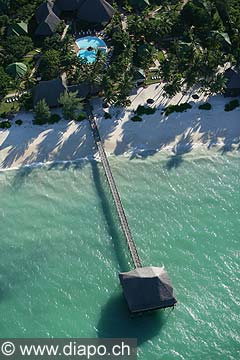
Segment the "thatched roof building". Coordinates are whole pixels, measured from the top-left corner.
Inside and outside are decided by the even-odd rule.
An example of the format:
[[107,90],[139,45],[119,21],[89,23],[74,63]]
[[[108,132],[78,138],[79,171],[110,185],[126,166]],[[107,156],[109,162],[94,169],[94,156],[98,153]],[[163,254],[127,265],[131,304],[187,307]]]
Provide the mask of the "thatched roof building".
[[49,0],[39,6],[36,12],[36,19],[38,24],[39,24],[45,20],[52,11],[58,18],[60,16],[61,12],[60,10],[53,0]]
[[49,106],[50,107],[55,107],[59,106],[59,99],[60,95],[66,91],[67,91],[67,87],[65,81],[59,78],[60,79],[56,79],[48,81],[41,81],[38,85],[37,84],[33,90],[33,103],[34,107],[40,100],[46,99],[45,100]]
[[107,1],[103,0],[86,0],[81,3],[81,5],[78,9],[78,14],[77,16],[79,20],[88,23],[101,24],[105,24],[109,22],[113,16],[115,12],[113,8]]
[[129,309],[132,312],[140,312],[158,309],[162,308],[171,307],[175,305],[177,301],[173,294],[173,288],[167,273],[163,267],[145,267],[143,268],[138,268],[129,272],[119,274],[120,280]]
[[74,85],[68,86],[68,91],[71,92],[77,92],[77,96],[83,98],[84,98],[90,95],[96,95],[100,90],[99,86],[92,86],[88,83],[84,82],[83,83],[76,85]]
[[55,3],[55,4],[61,11],[66,12],[73,12],[77,10],[78,10],[79,6],[85,1],[83,0],[56,0]]
[[44,36],[44,37],[53,35],[57,27],[61,21],[53,11],[50,11],[46,18],[39,24],[35,32],[35,35],[38,36]]

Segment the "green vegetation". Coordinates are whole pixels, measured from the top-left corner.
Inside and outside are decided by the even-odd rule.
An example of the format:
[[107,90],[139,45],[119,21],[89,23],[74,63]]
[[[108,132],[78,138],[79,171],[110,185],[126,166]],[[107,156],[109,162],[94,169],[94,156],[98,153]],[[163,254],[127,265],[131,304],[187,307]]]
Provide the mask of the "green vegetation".
[[47,122],[51,124],[59,122],[61,120],[61,116],[57,114],[52,114],[50,117],[49,121]]
[[[146,76],[144,83],[148,84],[161,81],[164,85],[164,92],[170,98],[183,89],[188,90],[198,83],[202,90],[211,94],[218,92],[223,92],[226,86],[226,79],[217,71],[227,63],[240,67],[240,0],[190,0],[186,2],[174,0],[116,0],[113,5],[118,10],[104,30],[110,39],[108,44],[111,49],[111,58],[106,66],[106,54],[100,51],[97,55],[97,60],[91,65],[79,59],[73,51],[74,38],[70,28],[63,40],[61,36],[65,25],[66,18],[64,14],[59,14],[61,21],[51,36],[41,38],[35,37],[36,23],[36,10],[43,0],[0,0],[0,34],[1,38],[0,55],[0,96],[4,96],[8,93],[19,89],[29,91],[37,82],[39,76],[44,80],[58,78],[64,73],[67,78],[68,85],[86,84],[89,90],[86,96],[90,96],[98,88],[108,105],[126,106],[130,103],[128,97],[135,83],[133,75],[141,68]],[[9,79],[6,70],[9,65],[17,62],[24,63],[28,69],[27,74],[21,79]],[[127,26],[123,26],[120,10],[123,6],[125,10]],[[39,68],[33,73],[30,81],[29,76],[39,58],[39,50],[41,54]],[[81,24],[76,24],[80,31]],[[155,74],[158,79],[151,79]],[[24,29],[20,26],[24,22]],[[77,14],[72,14],[73,19]]]
[[178,112],[183,112],[187,110],[187,109],[191,109],[193,107],[188,103],[183,103],[179,105],[172,105],[168,106],[165,110],[165,115],[167,116],[171,114],[171,113]]
[[33,103],[32,94],[30,93],[27,93],[23,94],[23,95],[20,100],[21,103],[21,107],[27,111],[31,110],[33,107]]
[[23,121],[20,119],[19,119],[15,121],[15,124],[20,126],[21,124],[22,126]]
[[9,85],[9,84],[11,81],[11,77],[4,71],[3,67],[0,67],[0,80],[1,78],[0,85],[0,96],[5,96],[7,93],[7,89]]
[[140,116],[136,115],[134,116],[130,119],[134,122],[138,122],[142,121],[142,118]]
[[231,101],[225,105],[225,109],[223,109],[227,112],[231,111],[235,109],[240,106],[239,100],[235,99]]
[[64,92],[60,97],[59,102],[62,106],[63,107],[62,109],[63,115],[66,120],[76,120],[78,117],[79,110],[82,110],[83,108],[83,99],[77,97],[77,92]]
[[87,119],[87,117],[85,113],[83,112],[81,112],[78,116],[76,120],[80,122]]
[[209,103],[206,103],[199,105],[199,109],[202,110],[211,110],[212,109],[212,105]]
[[156,109],[154,108],[148,107],[150,106],[145,106],[139,105],[135,112],[138,116],[145,115],[150,115],[155,113],[156,111]]
[[10,114],[14,113],[20,110],[20,103],[16,101],[13,103],[6,103],[4,99],[1,101],[0,102],[0,117],[5,118],[7,118],[9,115]]
[[33,50],[34,47],[32,39],[28,36],[21,36],[13,35],[8,37],[3,41],[2,46],[4,47],[5,53],[5,61],[9,64],[16,62],[23,58],[29,51]]
[[45,100],[40,100],[37,104],[34,109],[35,117],[33,123],[37,125],[42,125],[48,123],[51,115],[49,107],[46,102]]
[[11,123],[8,121],[4,121],[0,122],[0,128],[3,129],[7,129],[11,127]]
[[43,56],[39,67],[39,71],[42,76],[43,80],[50,80],[55,78],[59,76],[60,70],[60,54],[57,50],[51,49],[53,50],[47,50]]

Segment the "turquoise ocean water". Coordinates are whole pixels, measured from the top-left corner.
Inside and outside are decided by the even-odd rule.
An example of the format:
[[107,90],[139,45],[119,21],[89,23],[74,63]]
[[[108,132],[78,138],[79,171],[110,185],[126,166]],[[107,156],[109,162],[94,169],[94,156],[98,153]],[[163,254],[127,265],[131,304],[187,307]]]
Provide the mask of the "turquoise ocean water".
[[223,360],[239,358],[239,277],[240,201],[240,161],[238,155],[222,155],[209,152],[207,156],[200,153],[186,155],[178,161],[159,154],[142,159],[129,159],[122,157],[111,157],[110,161],[136,243],[144,265],[165,266],[173,283],[178,303],[174,311],[160,311],[135,318],[130,318],[118,280],[118,272],[132,267],[100,163],[80,161],[74,164],[58,164],[46,167],[30,168],[0,172],[0,337],[137,337],[139,345],[139,359],[150,360],[164,359]]

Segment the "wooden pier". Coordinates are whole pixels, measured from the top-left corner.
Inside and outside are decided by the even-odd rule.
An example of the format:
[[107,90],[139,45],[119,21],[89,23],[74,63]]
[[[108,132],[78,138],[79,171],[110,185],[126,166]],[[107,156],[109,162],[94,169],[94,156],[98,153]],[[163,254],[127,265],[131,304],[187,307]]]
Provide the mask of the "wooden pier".
[[127,242],[128,246],[135,268],[142,268],[141,260],[140,260],[135,243],[134,242],[127,219],[125,213],[117,187],[115,183],[111,169],[104,149],[100,136],[94,116],[90,114],[89,119],[90,123],[95,143],[98,149],[101,160],[105,173],[111,192],[116,208],[120,222],[123,233]]

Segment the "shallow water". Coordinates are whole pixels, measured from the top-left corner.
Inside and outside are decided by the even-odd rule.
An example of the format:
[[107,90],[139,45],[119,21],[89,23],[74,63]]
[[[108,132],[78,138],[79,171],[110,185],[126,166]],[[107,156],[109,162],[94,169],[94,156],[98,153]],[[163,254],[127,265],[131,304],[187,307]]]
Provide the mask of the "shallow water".
[[28,168],[0,173],[1,217],[0,240],[1,245],[0,266],[0,337],[137,337],[139,345],[139,358],[147,360],[158,359],[239,359],[239,332],[238,317],[239,295],[238,278],[239,262],[238,257],[240,225],[240,192],[239,188],[240,166],[239,156],[211,154],[213,155],[188,155],[182,158],[173,158],[158,154],[143,160],[111,157],[110,161],[135,240],[144,265],[165,266],[172,280],[178,302],[175,310],[160,311],[137,318],[130,318],[118,281],[118,272],[132,267],[125,242],[122,236],[101,165],[95,162],[79,162],[75,164],[61,164],[39,168]]

